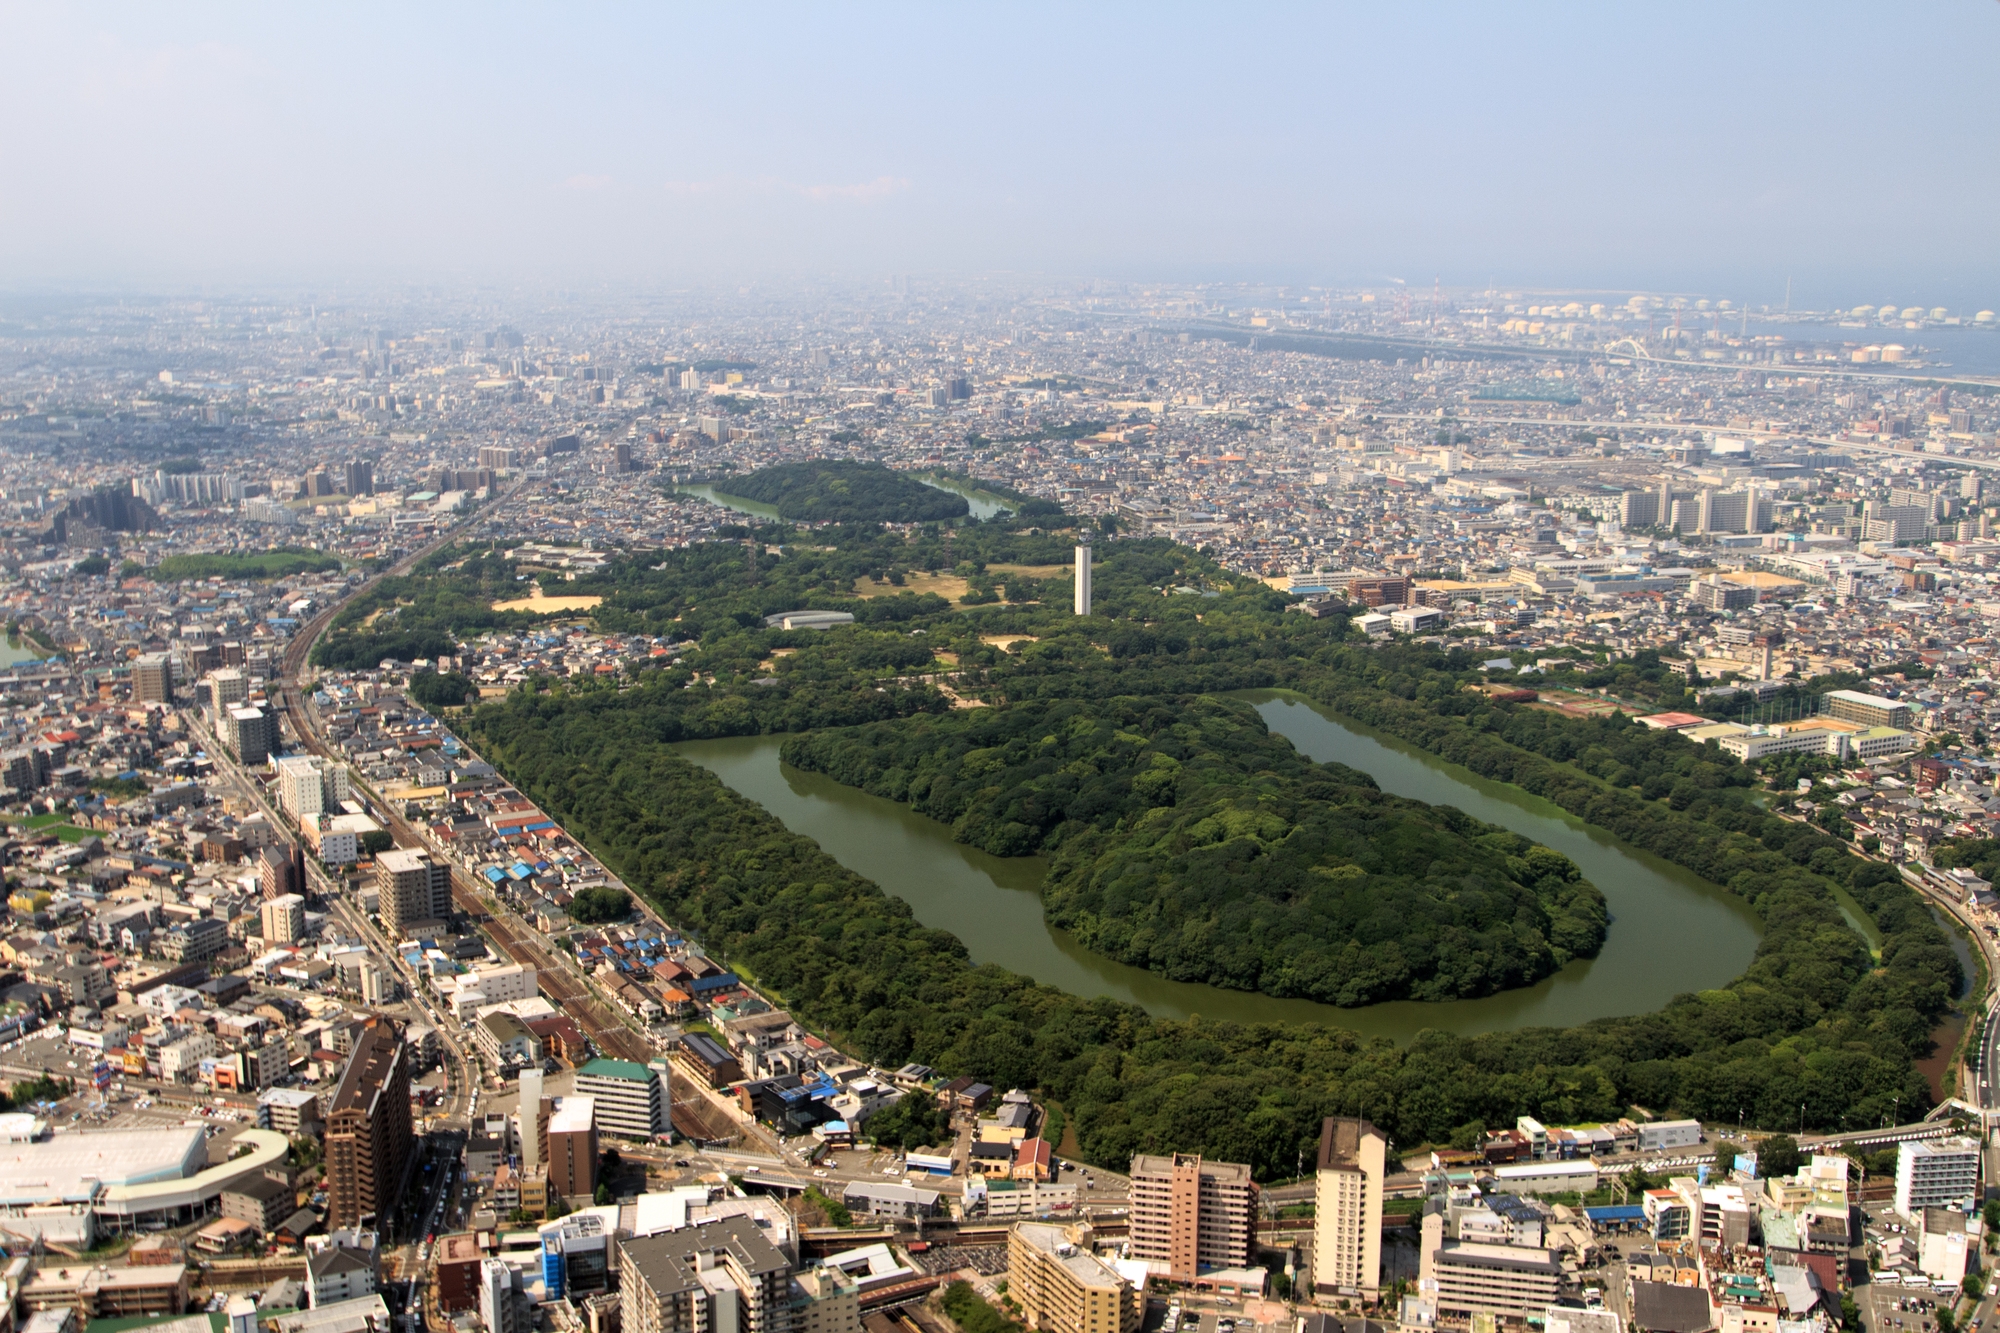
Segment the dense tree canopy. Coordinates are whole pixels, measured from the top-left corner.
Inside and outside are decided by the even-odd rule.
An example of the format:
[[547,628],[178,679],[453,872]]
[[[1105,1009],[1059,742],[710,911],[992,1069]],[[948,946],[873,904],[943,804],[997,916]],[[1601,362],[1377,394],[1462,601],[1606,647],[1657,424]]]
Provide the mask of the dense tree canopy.
[[[1038,606],[952,607],[934,596],[853,597],[854,580],[873,571],[1048,565],[1065,560],[1072,535],[1013,521],[889,532],[853,525],[799,533],[774,524],[756,533],[780,558],[721,544],[631,555],[574,588],[604,596],[598,626],[683,644],[678,661],[612,678],[540,683],[476,710],[467,738],[667,916],[759,980],[803,1022],[876,1064],[917,1061],[998,1084],[1037,1088],[1063,1105],[1085,1159],[1116,1164],[1134,1151],[1191,1150],[1287,1174],[1327,1113],[1366,1113],[1407,1147],[1528,1114],[1559,1123],[1617,1115],[1630,1106],[1787,1129],[1875,1123],[1883,1114],[1929,1105],[1930,1089],[1914,1068],[1962,978],[1943,931],[1890,867],[1861,859],[1829,832],[1783,818],[1749,798],[1757,775],[1716,749],[1618,717],[1582,719],[1477,693],[1478,658],[1421,645],[1356,643],[1340,621],[1284,614],[1290,599],[1163,541],[1116,541],[1100,547],[1094,616],[1072,617],[1059,587]],[[1403,1048],[1332,1026],[1164,1020],[1110,1000],[1081,998],[966,959],[965,947],[674,752],[682,739],[892,724],[915,731],[953,710],[939,673],[961,701],[984,700],[994,719],[1027,707],[1076,707],[1078,721],[1247,687],[1287,687],[1486,777],[1513,783],[1729,890],[1755,910],[1765,930],[1751,967],[1729,986],[1679,997],[1656,1013],[1464,1037],[1428,1031]],[[516,580],[459,551],[459,569],[437,568],[374,601],[451,639],[505,624],[490,598]],[[1307,781],[1327,781],[1330,808],[1366,808],[1364,785],[1255,757],[1268,737],[1201,738],[1249,798],[1300,801]],[[1101,812],[1123,819],[1114,780],[1110,810],[1007,819],[1034,831],[1054,863],[1087,849]],[[860,624],[822,634],[764,629],[762,616],[802,606],[854,609]],[[1874,954],[1841,914],[1842,890],[1881,934]],[[1015,764],[1026,813],[1054,778]],[[1452,830],[1474,854],[1483,834],[1469,824]],[[374,635],[359,608],[342,633]]]
[[1044,896],[1050,920],[1096,951],[1182,979],[1351,1006],[1398,998],[1455,999],[1530,983],[1602,944],[1604,900],[1566,857],[1448,808],[1383,795],[1369,777],[1339,764],[1313,765],[1242,704],[1194,698],[1020,704],[798,736],[784,746],[785,760],[910,805],[953,826],[955,836],[1001,856],[1053,850]]
[[879,464],[819,459],[771,466],[716,484],[720,491],[774,506],[782,517],[794,522],[911,523],[956,519],[969,514],[969,503],[963,496],[931,486]]

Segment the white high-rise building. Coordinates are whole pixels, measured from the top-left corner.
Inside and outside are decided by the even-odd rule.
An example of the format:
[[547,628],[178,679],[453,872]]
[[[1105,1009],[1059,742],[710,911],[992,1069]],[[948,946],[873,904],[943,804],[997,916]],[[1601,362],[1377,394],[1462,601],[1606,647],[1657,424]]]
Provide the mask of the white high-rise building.
[[295,820],[318,814],[338,812],[342,802],[350,798],[351,793],[346,766],[327,761],[317,756],[301,755],[276,760],[280,804]]
[[481,1261],[479,1276],[480,1314],[488,1333],[517,1333],[519,1322],[515,1310],[512,1273],[507,1264],[498,1258],[488,1257]]
[[1924,1208],[1954,1206],[1970,1213],[1978,1193],[1981,1149],[1978,1140],[1968,1137],[1949,1137],[1932,1140],[1903,1142],[1899,1147],[1894,1200],[1895,1210],[1906,1219],[1914,1219]]
[[1075,548],[1075,588],[1074,611],[1077,616],[1090,616],[1092,608],[1092,592],[1091,571],[1092,549],[1086,532]]
[[1317,1158],[1314,1239],[1314,1280],[1316,1293],[1373,1295],[1380,1290],[1381,1256],[1381,1224],[1388,1139],[1366,1119],[1331,1116],[1323,1122]]

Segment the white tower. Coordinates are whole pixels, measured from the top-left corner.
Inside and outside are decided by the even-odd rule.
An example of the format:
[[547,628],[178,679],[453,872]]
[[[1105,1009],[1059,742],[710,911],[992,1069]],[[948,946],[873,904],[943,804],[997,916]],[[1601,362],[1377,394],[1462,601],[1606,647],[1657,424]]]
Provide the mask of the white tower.
[[1088,534],[1086,531],[1075,548],[1075,586],[1074,609],[1076,616],[1087,616],[1091,614],[1092,599],[1091,566],[1092,551]]

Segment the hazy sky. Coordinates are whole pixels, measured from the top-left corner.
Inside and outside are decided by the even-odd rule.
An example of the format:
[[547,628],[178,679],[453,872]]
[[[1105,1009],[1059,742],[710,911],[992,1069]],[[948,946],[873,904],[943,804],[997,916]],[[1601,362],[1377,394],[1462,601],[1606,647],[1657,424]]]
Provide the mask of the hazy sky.
[[1361,5],[495,5],[1,5],[0,287],[437,281],[684,284],[1008,270],[1115,278],[1542,285],[1689,290],[1775,304],[1791,276],[1797,303],[2000,305],[2000,2],[1979,0],[1894,4],[1365,4]]

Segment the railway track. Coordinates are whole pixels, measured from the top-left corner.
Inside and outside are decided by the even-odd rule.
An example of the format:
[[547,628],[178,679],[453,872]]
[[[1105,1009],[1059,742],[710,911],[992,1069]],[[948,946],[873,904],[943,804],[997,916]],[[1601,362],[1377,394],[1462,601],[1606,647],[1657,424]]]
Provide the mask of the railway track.
[[[552,955],[537,936],[516,919],[490,912],[472,881],[455,863],[452,868],[453,901],[477,923],[510,961],[536,967],[539,985],[559,1009],[576,1021],[597,1050],[611,1057],[645,1063],[656,1054],[639,1035],[621,1021]],[[388,577],[407,573],[417,562],[456,538],[454,527],[368,580],[309,620],[284,651],[277,689],[282,707],[291,720],[293,733],[307,751],[334,761],[345,762],[321,736],[298,686],[313,646],[323,636],[335,616],[349,601]],[[429,839],[384,801],[381,808],[388,828],[398,847],[429,850]]]

